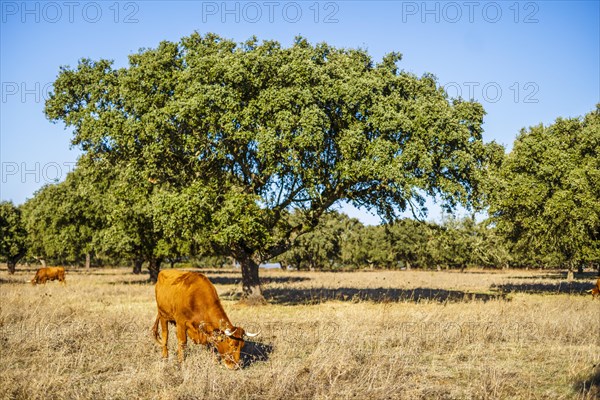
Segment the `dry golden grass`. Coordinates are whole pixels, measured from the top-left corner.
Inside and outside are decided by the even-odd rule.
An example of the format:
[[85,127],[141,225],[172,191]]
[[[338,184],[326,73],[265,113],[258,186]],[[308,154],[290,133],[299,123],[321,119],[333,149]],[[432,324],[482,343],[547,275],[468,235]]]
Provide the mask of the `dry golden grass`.
[[392,272],[320,273],[261,271],[270,305],[253,307],[238,305],[240,274],[234,271],[207,271],[207,275],[215,282],[231,321],[252,330],[262,329],[260,339],[246,347],[254,354],[266,353],[239,371],[229,371],[220,365],[206,348],[190,344],[186,361],[181,365],[175,360],[175,340],[170,341],[171,359],[163,361],[149,331],[156,314],[153,286],[143,282],[146,276],[135,276],[123,269],[67,271],[67,286],[54,282],[35,287],[25,283],[35,272],[20,270],[10,277],[5,268],[0,271],[0,398],[13,399],[290,399],[400,398],[405,399],[590,399],[600,397],[600,303],[583,294],[592,285],[593,277],[568,284],[559,274],[532,272]]

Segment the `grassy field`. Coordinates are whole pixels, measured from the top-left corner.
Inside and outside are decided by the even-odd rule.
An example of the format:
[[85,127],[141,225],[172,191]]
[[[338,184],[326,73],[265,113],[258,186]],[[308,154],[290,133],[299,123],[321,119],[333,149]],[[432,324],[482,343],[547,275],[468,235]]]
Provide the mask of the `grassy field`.
[[147,276],[133,276],[129,269],[67,270],[67,285],[52,282],[35,287],[25,282],[33,277],[34,271],[21,268],[11,277],[4,268],[0,270],[0,399],[37,399],[340,399],[351,398],[384,399],[600,399],[600,302],[584,294],[595,279],[591,275],[568,283],[560,273],[522,271],[482,272],[375,271],[348,273],[324,273],[261,271],[269,305],[253,307],[238,304],[241,273],[228,270],[210,270],[205,273],[214,282],[232,322],[253,331],[261,329],[261,336],[246,345],[246,368],[236,371],[226,370],[205,347],[189,344],[186,362],[179,366],[175,354],[176,340],[170,340],[170,358],[163,361],[149,331],[156,315],[153,285],[146,283]]

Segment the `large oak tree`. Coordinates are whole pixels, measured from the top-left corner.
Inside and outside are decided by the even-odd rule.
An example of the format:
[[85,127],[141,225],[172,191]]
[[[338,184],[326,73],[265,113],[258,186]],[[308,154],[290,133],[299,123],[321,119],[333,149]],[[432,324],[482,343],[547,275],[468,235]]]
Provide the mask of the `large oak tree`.
[[[400,55],[392,52],[375,64],[365,50],[336,48],[325,43],[314,45],[299,37],[289,49],[276,42],[251,40],[241,44],[213,35],[192,34],[176,43],[163,41],[157,48],[143,50],[130,56],[127,68],[113,69],[111,61],[82,59],[76,68],[62,67],[44,111],[49,118],[73,128],[72,143],[83,149],[83,163],[120,171],[129,178],[111,186],[129,185],[131,193],[143,194],[152,211],[152,232],[159,232],[166,247],[193,241],[196,251],[208,249],[233,256],[241,263],[244,296],[261,298],[258,264],[288,250],[296,238],[312,229],[326,210],[341,199],[373,210],[389,221],[409,207],[417,213],[423,208],[425,195],[437,196],[447,208],[473,205],[479,197],[479,183],[488,151],[482,140],[483,107],[475,102],[450,99],[431,74],[420,77],[398,69]],[[301,218],[290,218],[290,209],[297,209]],[[127,190],[106,189],[126,196]],[[151,274],[155,279],[160,265],[154,267]]]

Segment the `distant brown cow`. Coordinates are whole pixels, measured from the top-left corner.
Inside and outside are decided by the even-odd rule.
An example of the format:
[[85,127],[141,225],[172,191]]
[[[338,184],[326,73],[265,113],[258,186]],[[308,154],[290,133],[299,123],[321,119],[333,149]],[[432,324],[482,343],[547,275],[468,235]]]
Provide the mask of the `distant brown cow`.
[[598,296],[600,296],[600,279],[598,279],[595,285],[592,289],[588,290],[587,292],[592,294],[592,298],[594,299]]
[[[201,273],[176,270],[164,270],[159,273],[155,290],[158,313],[153,329],[155,339],[162,347],[162,356],[167,359],[168,355],[167,343],[168,339],[168,323],[175,323],[176,327],[178,343],[178,358],[180,362],[184,360],[184,352],[187,342],[187,335],[197,344],[203,344],[215,347],[228,368],[233,369],[240,367],[240,356],[241,350],[244,345],[244,336],[253,337],[258,334],[245,333],[244,329],[232,325],[222,306],[215,288],[209,280]],[[160,322],[162,333],[162,340],[159,334],[158,328]]]
[[33,285],[40,283],[46,284],[46,281],[58,280],[59,282],[66,283],[65,278],[65,269],[62,267],[47,267],[38,269],[35,276],[31,281]]

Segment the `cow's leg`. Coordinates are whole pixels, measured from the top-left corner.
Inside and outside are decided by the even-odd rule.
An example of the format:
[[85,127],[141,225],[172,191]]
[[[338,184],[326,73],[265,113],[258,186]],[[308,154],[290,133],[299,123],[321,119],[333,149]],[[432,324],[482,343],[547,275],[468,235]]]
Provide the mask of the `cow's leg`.
[[162,338],[161,342],[162,346],[162,357],[164,358],[168,358],[168,350],[167,346],[168,340],[168,323],[167,319],[161,318],[159,316],[161,326],[162,334]]
[[186,347],[187,341],[187,327],[185,321],[179,321],[175,323],[177,328],[178,348],[178,358],[181,363],[184,359],[184,352]]

